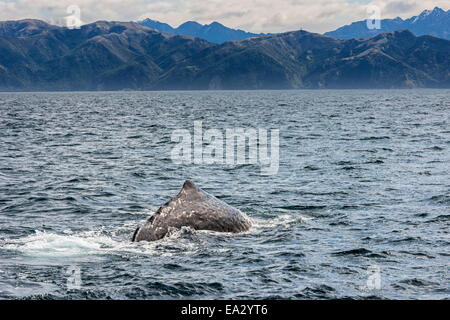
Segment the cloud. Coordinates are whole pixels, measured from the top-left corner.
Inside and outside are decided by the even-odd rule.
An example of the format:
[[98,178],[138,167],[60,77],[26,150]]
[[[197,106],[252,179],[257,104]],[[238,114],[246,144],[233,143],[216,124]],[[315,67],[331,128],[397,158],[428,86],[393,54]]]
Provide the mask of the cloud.
[[176,26],[188,20],[195,20],[201,23],[210,23],[214,21],[218,21],[228,26],[255,32],[279,32],[292,30],[303,29],[315,32],[325,32],[357,20],[364,20],[367,16],[366,9],[368,5],[377,5],[381,8],[382,18],[392,18],[399,16],[406,18],[417,14],[424,9],[431,9],[438,6],[446,10],[450,9],[450,1],[445,0],[275,0],[158,0],[0,0],[0,20],[7,20],[29,18],[43,19],[50,22],[59,23],[68,15],[66,10],[69,5],[78,5],[81,10],[81,20],[86,23],[101,20],[132,21],[149,17]]
[[392,1],[394,2],[390,2],[385,6],[385,10],[391,13],[396,13],[401,14],[405,12],[409,12],[417,9],[417,3],[409,1]]

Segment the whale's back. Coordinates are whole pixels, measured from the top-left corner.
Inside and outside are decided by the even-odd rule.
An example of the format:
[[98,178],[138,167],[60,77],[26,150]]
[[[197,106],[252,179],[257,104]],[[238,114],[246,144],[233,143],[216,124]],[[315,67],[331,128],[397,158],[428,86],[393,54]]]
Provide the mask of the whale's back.
[[179,194],[161,207],[147,222],[143,227],[137,229],[133,237],[133,241],[152,241],[162,239],[172,228],[179,229],[182,227],[190,227],[196,230],[208,230],[222,232],[230,232],[234,233],[248,231],[251,226],[251,221],[244,213],[220,200],[197,187],[188,179],[184,184]]

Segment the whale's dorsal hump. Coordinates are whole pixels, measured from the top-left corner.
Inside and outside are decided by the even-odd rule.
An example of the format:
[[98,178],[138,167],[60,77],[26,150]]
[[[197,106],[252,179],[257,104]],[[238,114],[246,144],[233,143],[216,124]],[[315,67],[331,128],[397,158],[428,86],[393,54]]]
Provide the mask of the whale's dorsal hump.
[[197,186],[190,180],[186,180],[183,185],[182,189],[184,190],[197,189]]
[[251,222],[246,215],[222,201],[199,188],[190,180],[186,180],[178,195],[173,198],[158,209],[156,213],[150,217],[146,224],[136,230],[133,236],[133,241],[152,241],[161,239],[169,233],[172,228],[179,229],[183,227],[189,227],[198,230],[208,230],[222,232],[241,232],[249,230],[251,226]]
[[181,196],[190,197],[188,198],[201,196],[201,195],[205,193],[190,180],[186,180],[184,183],[182,188],[179,194]]

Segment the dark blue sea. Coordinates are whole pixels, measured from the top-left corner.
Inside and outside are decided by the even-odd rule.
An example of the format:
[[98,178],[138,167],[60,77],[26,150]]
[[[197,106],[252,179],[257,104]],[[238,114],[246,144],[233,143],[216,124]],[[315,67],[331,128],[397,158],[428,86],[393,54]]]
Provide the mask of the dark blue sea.
[[[367,299],[450,299],[450,90],[359,91],[99,92],[61,93],[0,93],[0,299]],[[263,128],[280,130],[280,157],[278,174],[263,176],[258,165],[176,164],[171,160],[172,134],[177,129],[193,130],[194,121],[202,121],[204,129]],[[253,229],[243,234],[229,234],[183,229],[159,241],[134,243],[130,241],[136,227],[143,224],[160,206],[177,194],[185,179],[191,179],[203,189],[244,212],[253,220]]]

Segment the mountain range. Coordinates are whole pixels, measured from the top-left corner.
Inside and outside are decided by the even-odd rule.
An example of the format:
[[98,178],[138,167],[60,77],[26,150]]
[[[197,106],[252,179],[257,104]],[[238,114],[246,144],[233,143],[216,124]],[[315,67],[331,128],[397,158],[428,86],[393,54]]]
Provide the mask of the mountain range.
[[[363,38],[372,37],[382,33],[393,31],[408,30],[418,36],[425,35],[431,35],[450,40],[450,11],[445,11],[440,8],[436,7],[432,10],[426,10],[418,15],[405,20],[399,17],[392,19],[381,19],[381,29],[368,29],[366,20],[354,22],[352,24],[341,27],[333,31],[327,32],[324,34],[340,39]],[[229,41],[243,40],[248,38],[262,36],[267,34],[259,33],[261,34],[247,32],[242,30],[229,28],[217,22],[206,25],[202,25],[194,21],[188,21],[175,28],[166,23],[148,19],[137,22],[140,24],[168,34],[177,34],[194,36],[208,41],[214,43],[220,44]]]
[[231,29],[217,22],[205,25],[202,25],[194,21],[189,21],[182,24],[178,27],[174,28],[168,24],[149,19],[146,19],[138,22],[139,24],[159,31],[164,33],[185,35],[197,37],[208,41],[214,43],[220,44],[229,41],[237,41],[246,39],[252,37],[257,37],[265,34],[256,34],[237,29]]
[[196,37],[163,33],[133,22],[116,22],[100,21],[85,25],[78,29],[71,29],[50,25],[40,20],[0,21],[0,90],[119,90],[124,89],[147,90],[196,89],[286,89],[309,88],[377,88],[450,87],[450,41],[430,36],[416,36],[409,31],[397,31],[385,33],[366,39],[340,39],[304,31],[296,31],[257,37],[217,44]]
[[450,10],[445,11],[437,7],[432,10],[426,10],[417,16],[415,16],[405,20],[399,17],[392,19],[384,19],[380,20],[381,24],[381,29],[369,29],[365,20],[363,21],[354,22],[350,25],[344,26],[333,31],[324,34],[341,39],[362,38],[366,38],[375,36],[382,33],[401,30],[408,30],[418,36],[425,35],[431,35],[450,40]]

